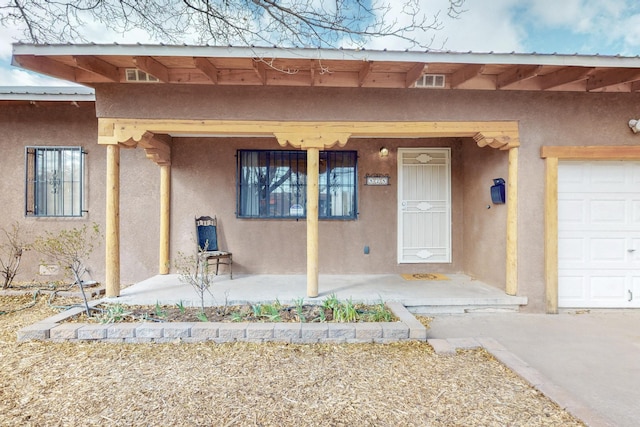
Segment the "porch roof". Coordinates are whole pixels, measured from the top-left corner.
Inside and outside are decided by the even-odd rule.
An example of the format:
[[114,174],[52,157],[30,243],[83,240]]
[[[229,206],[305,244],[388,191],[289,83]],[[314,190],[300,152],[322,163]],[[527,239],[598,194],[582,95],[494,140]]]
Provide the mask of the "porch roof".
[[0,101],[82,101],[87,101],[91,102],[95,101],[95,95],[93,89],[84,87],[73,86],[63,87],[43,87],[21,86],[0,86]]
[[427,87],[434,89],[524,90],[542,91],[635,92],[640,91],[640,57],[588,55],[453,52],[449,51],[396,51],[262,47],[194,46],[95,44],[36,45],[19,43],[13,45],[13,64],[33,71],[89,86],[105,83],[128,83],[132,82],[198,84],[283,86],[364,87],[396,88]]

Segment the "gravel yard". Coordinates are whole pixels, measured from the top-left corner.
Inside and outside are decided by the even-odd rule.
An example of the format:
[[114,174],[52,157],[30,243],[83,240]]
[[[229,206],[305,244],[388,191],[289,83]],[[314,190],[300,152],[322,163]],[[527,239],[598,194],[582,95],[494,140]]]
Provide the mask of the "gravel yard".
[[[17,312],[0,315],[0,426],[182,425],[251,426],[295,425],[470,426],[583,426],[580,422],[538,392],[482,350],[463,351],[453,356],[438,356],[427,343],[318,345],[181,343],[165,344],[134,344],[16,342],[16,330],[56,313],[47,304],[47,297],[40,296],[35,306]],[[32,299],[31,295],[20,297],[0,297],[0,312],[27,305]]]

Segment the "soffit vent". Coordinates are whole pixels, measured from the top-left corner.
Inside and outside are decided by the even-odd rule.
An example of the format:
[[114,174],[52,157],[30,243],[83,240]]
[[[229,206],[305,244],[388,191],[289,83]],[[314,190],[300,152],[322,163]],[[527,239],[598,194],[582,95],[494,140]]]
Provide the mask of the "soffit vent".
[[422,88],[445,88],[445,75],[437,74],[425,74],[417,80],[415,86]]
[[126,81],[131,82],[160,82],[157,78],[141,70],[137,69],[126,69]]

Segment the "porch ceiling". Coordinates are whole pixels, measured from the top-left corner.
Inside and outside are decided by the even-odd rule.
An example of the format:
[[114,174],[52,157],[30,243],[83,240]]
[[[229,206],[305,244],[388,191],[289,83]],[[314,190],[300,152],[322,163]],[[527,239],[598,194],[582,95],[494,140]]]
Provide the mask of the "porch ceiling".
[[89,86],[105,83],[131,83],[127,78],[127,70],[141,70],[159,81],[150,84],[164,83],[226,85],[353,87],[405,88],[415,87],[425,74],[444,76],[444,85],[441,89],[456,89],[611,92],[636,92],[640,90],[640,57],[607,56],[430,52],[405,52],[323,49],[189,46],[99,45],[37,45],[15,44],[12,63],[27,69]]

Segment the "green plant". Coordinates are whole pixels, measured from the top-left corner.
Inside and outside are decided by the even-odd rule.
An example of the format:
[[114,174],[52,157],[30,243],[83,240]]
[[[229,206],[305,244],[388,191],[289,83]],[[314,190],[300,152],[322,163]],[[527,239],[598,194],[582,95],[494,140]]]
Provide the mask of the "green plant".
[[322,307],[326,310],[331,311],[333,320],[337,322],[354,322],[358,321],[358,313],[351,299],[348,300],[344,303],[340,302],[335,294],[332,294],[324,300]]
[[197,319],[202,322],[208,322],[208,319],[205,312],[203,311],[199,311],[196,315]]
[[333,311],[333,315],[334,321],[341,322],[358,322],[358,313],[351,299],[350,299],[343,303],[339,303],[337,307]]
[[118,303],[113,305],[109,305],[97,316],[100,322],[104,324],[113,323],[119,322],[123,320],[128,316],[132,314],[130,311],[125,310],[124,306]]
[[303,313],[304,299],[305,298],[299,298],[294,301],[295,303],[295,308],[298,318],[301,323],[305,323],[306,322],[306,318]]
[[244,316],[241,311],[237,311],[232,313],[231,314],[231,321],[234,322],[241,322],[243,319],[244,321]]
[[6,241],[0,244],[0,273],[4,279],[3,281],[2,288],[6,288],[10,287],[19,270],[21,258],[24,250],[28,249],[29,245],[24,239],[22,235],[23,231],[20,227],[19,223],[14,222],[9,230],[2,228],[1,230]]
[[262,308],[261,304],[251,305],[253,315],[255,318],[259,318],[262,314]]
[[167,317],[167,311],[164,309],[162,307],[157,301],[154,310],[154,315],[159,318],[163,318]]
[[177,304],[176,302],[176,306],[181,314],[185,314],[186,310],[185,306],[184,305],[182,300],[180,300]]
[[75,282],[79,286],[84,302],[87,316],[90,316],[90,310],[81,277],[88,271],[84,263],[93,251],[96,244],[101,237],[98,224],[94,223],[89,230],[86,224],[79,228],[64,229],[56,233],[46,231],[44,235],[37,237],[33,244],[33,248],[37,251],[64,268],[66,272],[70,272]]
[[393,313],[388,309],[383,301],[381,301],[373,307],[373,312],[369,313],[369,317],[371,321],[378,322],[391,322],[394,318]]
[[340,302],[335,294],[331,294],[331,295],[324,299],[322,306],[323,308],[328,309],[332,311],[336,308],[340,306]]
[[280,310],[282,309],[282,306],[278,300],[273,304],[262,304],[261,307],[260,316],[265,318],[271,322],[277,322],[281,320]]

